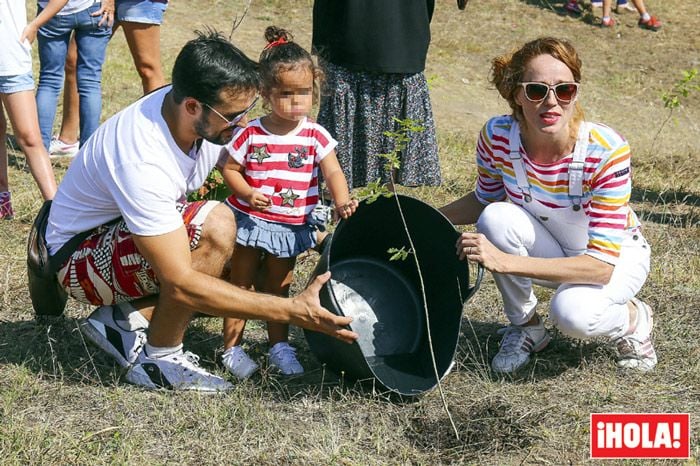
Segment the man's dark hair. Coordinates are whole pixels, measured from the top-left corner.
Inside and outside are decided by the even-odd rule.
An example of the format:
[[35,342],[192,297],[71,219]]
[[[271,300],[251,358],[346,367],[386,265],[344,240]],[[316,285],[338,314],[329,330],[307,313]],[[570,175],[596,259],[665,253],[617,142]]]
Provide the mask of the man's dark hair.
[[176,58],[172,73],[173,96],[176,103],[180,104],[185,97],[192,97],[199,101],[213,106],[221,103],[219,97],[222,90],[238,91],[259,89],[259,81],[258,64],[249,58],[217,31],[208,30],[204,32],[196,31],[197,38],[191,40],[185,45]]

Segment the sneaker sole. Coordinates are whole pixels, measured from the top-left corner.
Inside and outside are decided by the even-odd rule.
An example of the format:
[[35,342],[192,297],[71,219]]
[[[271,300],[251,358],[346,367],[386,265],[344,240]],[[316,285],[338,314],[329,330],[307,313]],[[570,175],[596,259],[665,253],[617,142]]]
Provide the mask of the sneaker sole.
[[80,326],[81,332],[97,347],[114,358],[119,365],[125,368],[131,367],[132,365],[114,346],[89,320],[85,320]]
[[268,369],[270,373],[283,376],[284,377],[291,377],[300,376],[304,375],[305,371],[304,369],[300,372],[291,373],[287,374],[282,371],[277,365],[272,364],[268,362]]

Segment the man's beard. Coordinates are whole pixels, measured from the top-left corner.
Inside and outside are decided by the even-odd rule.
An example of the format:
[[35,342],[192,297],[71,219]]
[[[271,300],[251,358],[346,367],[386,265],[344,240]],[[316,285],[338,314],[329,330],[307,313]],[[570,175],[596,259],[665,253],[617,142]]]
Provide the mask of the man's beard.
[[203,113],[202,116],[195,122],[195,131],[198,136],[213,144],[220,145],[225,145],[232,139],[232,129],[228,128],[217,133],[210,131],[210,126]]

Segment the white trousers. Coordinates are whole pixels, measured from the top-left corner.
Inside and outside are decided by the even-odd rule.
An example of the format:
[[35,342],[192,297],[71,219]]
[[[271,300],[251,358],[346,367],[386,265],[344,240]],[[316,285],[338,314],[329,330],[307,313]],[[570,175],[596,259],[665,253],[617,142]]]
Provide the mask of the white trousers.
[[[603,336],[617,338],[627,333],[629,324],[629,312],[626,303],[638,293],[648,276],[650,265],[650,247],[639,232],[623,241],[621,253],[609,283],[605,285],[560,284],[506,274],[492,273],[503,300],[505,313],[511,324],[521,325],[527,322],[535,313],[538,302],[532,288],[533,283],[558,290],[551,299],[549,319],[563,333],[575,338],[589,338]],[[515,255],[548,258],[566,257],[565,253],[548,229],[557,226],[552,223],[546,226],[521,207],[505,202],[489,204],[482,213],[477,223],[477,230],[482,233],[497,247],[504,252]]]

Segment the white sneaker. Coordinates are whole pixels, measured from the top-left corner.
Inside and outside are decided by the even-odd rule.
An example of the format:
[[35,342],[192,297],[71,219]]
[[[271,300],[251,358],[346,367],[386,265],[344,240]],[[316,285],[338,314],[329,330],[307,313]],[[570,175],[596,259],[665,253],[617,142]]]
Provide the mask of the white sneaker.
[[550,341],[551,337],[545,328],[542,319],[538,317],[539,321],[538,324],[529,326],[521,326],[511,325],[497,331],[504,335],[501,341],[499,351],[492,361],[492,368],[495,372],[504,373],[509,373],[514,372],[524,366],[529,362],[531,353],[540,351],[545,348]]
[[125,379],[130,383],[149,389],[160,389],[197,391],[205,393],[222,393],[232,389],[233,385],[222,378],[208,372],[199,366],[199,357],[191,352],[178,352],[158,358],[150,358],[143,350],[135,363],[126,374]]
[[118,310],[118,304],[114,306],[102,306],[97,308],[80,326],[82,333],[94,344],[115,359],[119,365],[126,368],[132,365],[136,360],[147,339],[145,328],[132,331],[119,324],[120,319],[124,324],[122,313]]
[[259,365],[249,357],[240,345],[234,346],[225,351],[222,356],[222,363],[231,374],[237,378],[242,380],[248,378],[258,370]]
[[49,152],[51,158],[64,157],[75,157],[79,149],[79,141],[71,144],[65,143],[60,140],[58,136],[54,135],[50,141]]
[[617,14],[628,13],[638,13],[638,11],[628,0],[628,2],[622,5],[617,5],[616,10]]
[[649,305],[634,297],[631,301],[637,307],[637,321],[635,330],[632,334],[616,339],[613,343],[616,348],[618,353],[617,360],[617,365],[622,368],[629,369],[636,369],[644,372],[651,371],[657,363],[657,356],[651,340],[651,336],[653,328],[653,312]]
[[297,359],[296,356],[296,349],[288,344],[287,342],[279,342],[270,349],[268,360],[271,367],[277,370],[284,375],[298,375],[304,373],[304,369]]

